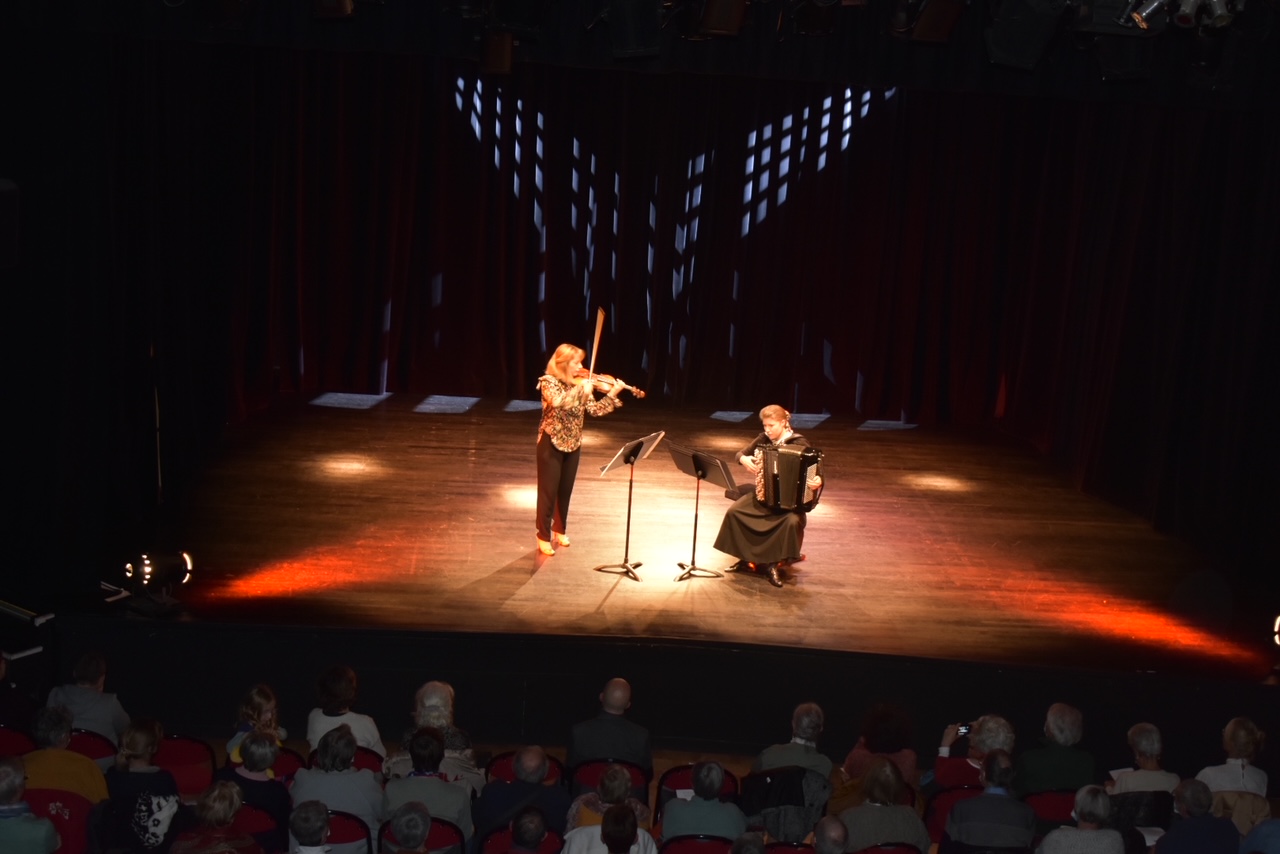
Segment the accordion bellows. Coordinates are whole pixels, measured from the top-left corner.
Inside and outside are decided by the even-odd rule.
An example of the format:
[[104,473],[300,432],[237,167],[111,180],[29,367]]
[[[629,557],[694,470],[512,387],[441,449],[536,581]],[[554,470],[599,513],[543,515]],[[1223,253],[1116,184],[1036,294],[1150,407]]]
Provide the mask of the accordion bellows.
[[807,481],[813,474],[821,474],[822,452],[815,448],[791,445],[765,446],[757,449],[756,456],[760,464],[756,477],[756,499],[771,510],[808,512],[818,505],[821,490],[808,490]]

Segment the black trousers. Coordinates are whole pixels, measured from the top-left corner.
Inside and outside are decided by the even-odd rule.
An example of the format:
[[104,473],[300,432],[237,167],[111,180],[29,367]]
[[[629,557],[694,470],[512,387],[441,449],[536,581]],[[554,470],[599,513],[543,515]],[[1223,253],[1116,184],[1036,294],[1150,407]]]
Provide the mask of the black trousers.
[[552,533],[566,533],[567,516],[580,458],[580,449],[570,452],[564,452],[555,448],[547,434],[543,432],[539,434],[536,457],[537,467],[537,499],[536,520],[537,538],[550,542]]

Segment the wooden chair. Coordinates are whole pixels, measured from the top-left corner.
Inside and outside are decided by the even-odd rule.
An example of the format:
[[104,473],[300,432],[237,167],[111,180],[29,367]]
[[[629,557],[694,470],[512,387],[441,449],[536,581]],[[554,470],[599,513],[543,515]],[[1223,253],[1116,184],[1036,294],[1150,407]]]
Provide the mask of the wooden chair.
[[[481,854],[505,854],[511,848],[511,831],[509,826],[504,826],[495,829],[486,834],[481,843]],[[537,850],[537,854],[559,854],[564,844],[563,836],[556,831],[548,829]]]
[[89,850],[90,818],[94,805],[82,795],[63,790],[31,788],[26,790],[23,798],[28,804],[33,815],[49,819],[54,825],[61,840],[61,846],[58,850],[59,854],[84,854]]
[[[485,768],[485,778],[487,782],[498,780],[512,782],[516,780],[513,767],[516,751],[509,751],[495,755],[490,759]],[[550,785],[557,785],[562,783],[567,777],[563,763],[555,757],[548,753],[548,773],[544,782]]]
[[617,765],[626,769],[630,775],[632,783],[630,796],[648,805],[649,801],[649,785],[652,773],[631,762],[611,759],[594,759],[581,762],[570,771],[570,791],[575,796],[596,791],[601,778],[609,767]]
[[153,759],[154,765],[169,771],[173,776],[178,786],[180,797],[184,803],[194,803],[213,782],[216,765],[215,753],[209,743],[201,739],[183,735],[169,735],[162,740]]
[[373,852],[372,834],[367,824],[359,817],[348,812],[330,809],[328,813],[330,821],[330,834],[328,844],[356,843],[364,842],[366,851]]
[[730,854],[734,842],[727,838],[715,836],[698,834],[677,836],[664,841],[659,848],[659,854]]
[[[654,814],[655,827],[661,816],[662,810],[667,802],[677,797],[680,791],[691,791],[693,787],[693,770],[696,763],[671,767],[659,777],[656,797],[657,801]],[[739,782],[737,776],[725,768],[720,795],[720,801],[736,801],[739,791]]]

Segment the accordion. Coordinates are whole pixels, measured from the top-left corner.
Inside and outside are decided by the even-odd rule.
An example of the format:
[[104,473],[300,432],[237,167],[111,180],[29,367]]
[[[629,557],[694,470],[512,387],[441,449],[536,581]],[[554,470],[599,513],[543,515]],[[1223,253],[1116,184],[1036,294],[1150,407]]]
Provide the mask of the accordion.
[[812,490],[807,487],[807,482],[810,477],[821,474],[822,452],[811,447],[782,445],[778,446],[767,445],[758,449],[756,455],[761,465],[756,475],[756,500],[773,511],[797,511],[808,512],[817,506],[822,489]]

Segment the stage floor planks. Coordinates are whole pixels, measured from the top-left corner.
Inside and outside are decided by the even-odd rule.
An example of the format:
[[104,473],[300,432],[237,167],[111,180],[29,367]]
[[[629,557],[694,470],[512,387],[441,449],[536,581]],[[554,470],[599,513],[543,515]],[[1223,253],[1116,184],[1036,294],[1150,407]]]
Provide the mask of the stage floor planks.
[[[1146,670],[1172,667],[1249,677],[1270,667],[1265,647],[1251,646],[1205,618],[1175,607],[1199,587],[1226,584],[1213,558],[1154,532],[1146,521],[1077,490],[1033,453],[998,436],[876,425],[834,416],[802,430],[825,454],[828,486],[807,527],[804,562],[791,569],[783,590],[742,574],[674,581],[693,554],[696,479],[678,472],[664,443],[634,468],[629,545],[626,539],[629,471],[625,466],[602,477],[598,473],[624,443],[654,431],[728,459],[759,430],[754,414],[739,423],[713,418],[710,411],[675,411],[634,399],[608,418],[590,419],[570,517],[571,546],[546,559],[536,552],[533,527],[535,411],[506,411],[503,401],[482,401],[460,414],[415,412],[420,400],[395,395],[366,410],[303,405],[281,408],[231,436],[169,523],[169,536],[196,557],[197,579],[181,598],[194,619],[453,631],[652,638],[755,644],[972,661]],[[698,509],[697,565],[721,571],[733,561],[711,547],[727,502],[721,489],[703,481]],[[639,582],[592,568],[624,561],[638,562]]]

